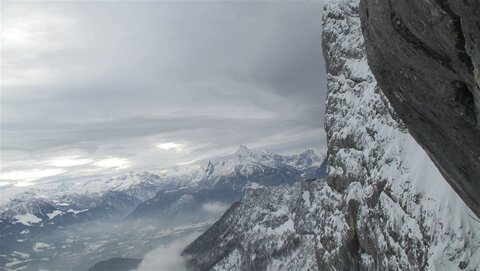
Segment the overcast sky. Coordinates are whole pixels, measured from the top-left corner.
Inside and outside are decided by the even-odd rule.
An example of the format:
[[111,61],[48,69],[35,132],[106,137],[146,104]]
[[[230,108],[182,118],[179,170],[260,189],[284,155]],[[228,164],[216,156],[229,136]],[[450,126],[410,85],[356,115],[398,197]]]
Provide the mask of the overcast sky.
[[323,126],[325,90],[325,74],[321,48],[321,4],[315,1],[277,2],[222,2],[218,1],[174,2],[95,2],[2,2],[1,95],[1,161],[0,186],[8,184],[27,185],[34,183],[41,177],[110,174],[118,171],[160,168],[231,154],[242,144],[256,150],[268,150],[276,152],[291,152],[308,148],[325,149],[325,138]]

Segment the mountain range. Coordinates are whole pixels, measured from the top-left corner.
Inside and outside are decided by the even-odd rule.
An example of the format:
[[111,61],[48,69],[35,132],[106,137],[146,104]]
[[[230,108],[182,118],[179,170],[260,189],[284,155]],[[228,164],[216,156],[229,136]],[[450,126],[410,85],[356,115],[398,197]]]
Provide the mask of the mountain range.
[[[64,182],[53,188],[39,187],[30,188],[12,197],[2,208],[0,215],[0,254],[7,267],[25,267],[34,271],[40,267],[50,268],[58,262],[50,259],[48,266],[40,260],[52,257],[58,253],[76,249],[81,245],[81,241],[66,244],[59,236],[84,236],[81,238],[92,238],[83,227],[95,227],[99,229],[92,235],[97,236],[103,231],[119,232],[122,227],[152,225],[139,235],[151,233],[161,229],[178,227],[182,225],[195,225],[205,227],[216,219],[234,202],[240,199],[246,190],[258,188],[291,184],[309,178],[321,178],[325,176],[325,155],[312,150],[293,155],[282,155],[265,152],[256,154],[243,145],[234,154],[223,159],[207,161],[197,166],[181,166],[155,174],[147,172],[131,173],[117,177],[77,180]],[[97,252],[101,245],[90,256],[104,258],[119,256],[116,249],[104,254]],[[140,258],[153,246],[151,243],[130,257]],[[59,239],[52,242],[50,235],[58,235]],[[115,242],[109,242],[108,247],[115,247]],[[117,229],[107,229],[116,224]],[[89,256],[86,252],[85,259]]]

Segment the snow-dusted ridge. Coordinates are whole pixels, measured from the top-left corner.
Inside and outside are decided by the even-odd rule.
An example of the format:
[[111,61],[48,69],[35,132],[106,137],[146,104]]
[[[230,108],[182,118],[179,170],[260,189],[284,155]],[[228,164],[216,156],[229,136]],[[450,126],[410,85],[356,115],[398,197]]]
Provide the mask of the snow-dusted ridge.
[[241,146],[235,154],[222,160],[209,161],[196,166],[181,166],[156,174],[145,172],[134,172],[116,177],[106,178],[80,179],[63,182],[56,186],[27,188],[22,192],[15,195],[7,202],[4,198],[3,210],[0,214],[0,221],[8,221],[20,223],[27,226],[39,224],[44,220],[52,220],[68,213],[77,214],[94,206],[99,199],[109,193],[121,193],[128,197],[143,201],[153,197],[159,190],[174,190],[182,188],[191,188],[195,189],[210,188],[233,176],[249,179],[257,176],[261,177],[264,172],[269,169],[279,170],[285,168],[291,171],[308,174],[309,169],[317,170],[325,159],[325,155],[313,150],[307,150],[297,155],[282,155],[265,152],[257,155],[245,146]]

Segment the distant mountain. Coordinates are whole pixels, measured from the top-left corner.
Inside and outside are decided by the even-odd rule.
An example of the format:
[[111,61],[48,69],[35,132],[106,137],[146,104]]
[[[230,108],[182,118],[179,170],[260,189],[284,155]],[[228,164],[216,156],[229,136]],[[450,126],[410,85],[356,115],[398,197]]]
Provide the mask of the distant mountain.
[[124,215],[132,210],[141,202],[139,199],[118,191],[108,191],[101,195],[75,195],[64,201],[60,202],[59,201],[33,197],[27,198],[15,199],[6,206],[4,211],[0,215],[0,240],[8,246],[16,247],[19,242],[29,244],[28,240],[41,232],[55,232],[55,230],[71,225],[89,221],[93,221],[103,219],[121,219]]
[[294,183],[307,177],[321,178],[325,173],[320,171],[324,158],[313,150],[308,150],[300,154],[287,156],[264,152],[259,156],[244,146],[240,146],[233,156],[227,159],[213,162],[209,161],[200,166],[198,170],[193,173],[192,181],[189,186],[179,190],[167,191],[163,190],[157,193],[153,198],[138,205],[132,213],[127,216],[126,220],[145,219],[163,220],[170,223],[196,223],[214,217],[218,217],[219,213],[213,212],[211,206],[228,206],[242,197],[246,187],[268,187]]
[[162,188],[175,185],[171,183],[175,180],[147,172],[129,172],[131,173],[116,177],[79,180],[65,182],[61,184],[56,188],[50,191],[51,193],[46,197],[57,197],[58,200],[65,200],[59,197],[66,197],[66,200],[73,195],[102,194],[111,191],[118,191],[143,201],[154,196],[159,187]]
[[230,204],[240,199],[243,195],[243,191],[237,191],[233,189],[221,188],[212,188],[214,189],[188,190],[164,191],[159,191],[155,197],[140,204],[125,218],[125,221],[149,221],[153,220],[158,223],[164,226],[171,226],[196,223],[213,218],[217,218],[228,208]]
[[313,150],[307,151],[298,155],[286,156],[264,152],[260,156],[254,153],[244,146],[240,146],[232,158],[213,162],[209,161],[201,166],[200,170],[195,173],[195,177],[191,185],[203,188],[212,188],[227,187],[235,190],[242,189],[247,182],[256,182],[262,185],[276,185],[298,181],[308,169],[315,168],[319,168],[324,159],[320,156],[315,154]]
[[113,178],[78,180],[65,182],[52,189],[31,188],[17,195],[1,208],[4,210],[0,213],[0,230],[15,225],[20,228],[45,227],[49,225],[64,226],[74,223],[108,217],[125,215],[142,202],[165,196],[162,202],[173,195],[196,194],[196,198],[205,198],[205,194],[215,194],[210,192],[198,192],[203,190],[232,191],[232,195],[241,195],[244,187],[250,183],[256,183],[260,185],[271,186],[294,182],[312,177],[321,179],[325,174],[325,166],[325,155],[312,150],[307,150],[299,154],[291,155],[282,155],[266,152],[256,154],[244,146],[240,146],[233,156],[225,159],[214,161],[208,161],[196,167],[179,167],[169,170],[165,173],[158,175],[147,172],[133,173]]
[[[54,256],[62,250],[64,254],[71,250],[69,242],[76,242],[76,237],[65,243],[63,239],[55,240],[56,247],[51,244],[48,239],[57,236],[59,231],[68,236],[71,227],[75,227],[76,234],[89,238],[82,225],[91,225],[98,222],[103,226],[95,226],[96,235],[107,224],[128,227],[131,223],[145,226],[147,219],[149,227],[142,231],[146,236],[160,227],[199,224],[218,218],[231,203],[240,199],[246,189],[287,184],[315,176],[320,177],[325,175],[325,155],[312,150],[293,155],[282,155],[265,152],[257,154],[242,145],[236,153],[223,159],[207,161],[201,165],[176,167],[156,175],[148,172],[132,173],[116,177],[68,181],[52,188],[41,187],[28,189],[10,199],[7,204],[1,206],[0,217],[0,262],[14,264],[18,266],[28,266],[27,270],[36,270],[34,258],[40,261],[48,255]],[[114,254],[114,241],[108,240]],[[42,253],[36,251],[38,245]],[[141,248],[148,251],[148,247]],[[132,256],[138,257],[141,253]]]
[[[190,195],[195,199],[192,203],[204,203],[209,198],[223,202],[232,202],[240,197],[245,186],[249,183],[255,182],[261,185],[274,186],[286,183],[292,183],[312,174],[322,178],[321,165],[325,158],[311,149],[297,155],[282,155],[265,152],[259,155],[255,154],[245,146],[241,146],[235,154],[229,158],[223,160],[209,161],[193,169],[173,169],[163,175],[157,175],[146,172],[138,173],[132,173],[114,178],[81,180],[65,182],[53,189],[29,189],[18,195],[7,203],[0,214],[0,230],[14,235],[23,230],[38,227],[44,228],[55,227],[62,227],[70,224],[103,218],[126,215],[144,200],[144,204],[139,206],[137,214],[133,214],[129,217],[136,217],[140,213],[146,213],[144,206],[153,202],[160,202],[164,203],[170,199],[175,199],[172,204],[180,197]],[[214,195],[216,191],[224,196]]]

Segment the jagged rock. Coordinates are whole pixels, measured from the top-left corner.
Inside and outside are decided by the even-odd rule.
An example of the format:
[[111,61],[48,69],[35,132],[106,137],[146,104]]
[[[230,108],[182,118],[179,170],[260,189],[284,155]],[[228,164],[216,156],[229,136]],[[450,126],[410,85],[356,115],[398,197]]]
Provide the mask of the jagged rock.
[[434,1],[420,0],[390,0],[386,1],[362,0],[361,16],[369,64],[383,91],[416,140],[422,145],[440,170],[445,178],[471,209],[480,217],[480,35],[480,2],[476,0],[438,0]]
[[[315,258],[312,253],[315,245],[313,227],[306,218],[309,211],[310,195],[316,195],[313,191],[325,184],[321,182],[302,182],[290,187],[262,188],[247,191],[245,198],[240,202],[233,204],[217,222],[196,240],[186,248],[183,254],[189,258],[188,265],[193,270],[316,270]],[[303,233],[298,235],[297,231]]]

